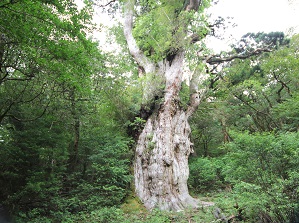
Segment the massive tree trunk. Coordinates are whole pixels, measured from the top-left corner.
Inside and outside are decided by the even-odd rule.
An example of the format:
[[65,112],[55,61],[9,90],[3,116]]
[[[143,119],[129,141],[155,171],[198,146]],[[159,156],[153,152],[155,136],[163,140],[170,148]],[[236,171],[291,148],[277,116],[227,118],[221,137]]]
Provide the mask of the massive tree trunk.
[[[182,85],[183,77],[184,51],[180,50],[170,59],[166,58],[155,64],[146,57],[138,47],[132,33],[133,10],[134,4],[134,0],[128,0],[125,6],[125,12],[124,31],[130,52],[140,67],[142,67],[145,73],[158,77],[164,81],[163,95],[156,104],[150,115],[147,118],[144,128],[140,134],[138,140],[135,153],[134,172],[136,193],[147,209],[158,208],[162,210],[181,210],[188,207],[192,208],[196,208],[205,204],[191,197],[188,191],[187,182],[189,174],[188,159],[189,155],[193,152],[193,145],[190,140],[191,129],[188,123],[188,119],[198,106],[200,101],[197,89],[198,84],[191,82],[190,87],[193,88],[191,92],[189,105],[187,109],[182,107],[180,103],[179,93]],[[148,100],[153,95],[149,92],[144,92],[144,100]],[[198,81],[198,77],[194,75],[193,80]],[[155,88],[157,86],[151,86],[147,89]]]
[[179,100],[179,93],[181,86],[182,79],[183,53],[179,53],[172,62],[171,66],[167,66],[164,74],[166,78],[166,85],[165,89],[164,100],[148,119],[142,132],[139,137],[136,152],[135,163],[134,168],[136,193],[148,209],[159,208],[163,210],[179,210],[188,207],[199,207],[198,201],[191,197],[188,192],[187,181],[189,175],[188,160],[189,154],[193,152],[192,145],[190,138],[191,129],[188,123],[188,117],[191,113],[180,107]]
[[[187,184],[187,180],[189,175],[188,160],[189,155],[193,152],[192,144],[190,138],[191,129],[188,123],[188,119],[198,107],[200,101],[198,85],[201,80],[203,71],[195,70],[197,71],[189,74],[190,88],[190,97],[188,108],[182,108],[179,96],[183,79],[184,55],[184,47],[189,39],[191,45],[205,37],[205,32],[187,37],[188,18],[183,22],[178,17],[180,10],[185,10],[188,14],[198,10],[201,0],[195,0],[185,1],[185,5],[181,9],[177,8],[172,10],[175,15],[169,17],[163,7],[158,13],[165,14],[167,22],[155,23],[157,25],[163,25],[171,23],[176,23],[169,31],[173,37],[174,45],[167,47],[169,43],[165,43],[166,47],[164,57],[160,61],[155,63],[148,58],[137,45],[132,33],[135,0],[126,0],[124,7],[124,33],[130,53],[137,63],[140,69],[145,75],[149,75],[158,80],[157,83],[152,81],[145,88],[143,97],[144,103],[144,110],[147,110],[146,114],[142,117],[146,119],[146,123],[139,136],[135,153],[134,172],[136,193],[144,204],[149,209],[158,208],[164,210],[179,210],[189,207],[195,207],[210,205],[209,203],[200,202],[189,195]],[[221,55],[202,56],[196,55],[198,63],[203,62],[205,64],[216,65],[224,62],[228,62],[238,58],[245,59],[251,56],[270,51],[268,48],[258,48],[253,51],[236,55],[228,55],[226,58]],[[150,27],[144,27],[146,30],[143,35],[151,35],[151,31]],[[212,87],[219,77],[212,81]],[[162,4],[164,8],[167,1]],[[166,86],[161,91],[161,86]],[[152,16],[159,16],[159,14],[154,14]],[[155,52],[155,50],[149,49],[149,51]],[[162,6],[157,3],[157,7]],[[137,11],[142,8],[137,7]]]

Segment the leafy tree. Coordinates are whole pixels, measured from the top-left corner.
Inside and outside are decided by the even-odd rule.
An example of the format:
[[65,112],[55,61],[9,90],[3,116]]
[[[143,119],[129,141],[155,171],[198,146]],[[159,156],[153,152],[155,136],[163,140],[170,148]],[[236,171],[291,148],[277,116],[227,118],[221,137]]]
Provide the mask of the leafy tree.
[[[16,221],[37,222],[46,221],[47,217],[55,221],[60,221],[70,213],[81,211],[89,211],[103,206],[119,204],[128,193],[130,178],[129,165],[130,153],[128,147],[131,142],[121,127],[125,122],[118,119],[108,95],[120,88],[121,84],[117,85],[111,89],[111,80],[104,66],[104,57],[97,47],[97,44],[88,39],[86,33],[92,29],[91,18],[92,12],[90,4],[79,11],[76,4],[71,1],[7,1],[0,5],[1,22],[0,63],[0,144],[1,168],[0,177],[1,205],[5,204],[16,217]],[[120,96],[117,100],[122,101]]]
[[[7,116],[11,116],[10,111],[19,104],[28,104],[40,101],[46,94],[50,100],[53,95],[44,89],[48,87],[56,92],[57,85],[61,85],[69,79],[69,84],[76,85],[76,77],[82,76],[90,74],[89,66],[91,61],[89,56],[99,59],[99,55],[96,55],[96,45],[86,38],[86,32],[91,26],[91,10],[90,5],[78,12],[75,2],[70,1],[35,1],[5,1],[1,3],[0,10],[0,14],[2,19],[0,23],[1,27],[0,33],[1,37],[0,42],[0,91],[1,97],[0,118],[0,122]],[[48,103],[45,102],[40,105],[46,110]],[[43,112],[42,112],[30,118],[42,116]]]
[[235,198],[238,203],[245,211],[250,218],[264,222],[295,222],[298,214],[298,186],[295,182],[298,176],[298,156],[298,133],[289,133],[276,135],[269,133],[253,135],[246,133],[234,135],[234,142],[224,145],[228,152],[224,158],[225,165],[223,170],[226,182],[233,184]]
[[[238,130],[248,130],[252,132],[263,131],[287,130],[287,125],[291,124],[283,114],[289,110],[286,106],[290,104],[283,104],[288,101],[296,101],[295,96],[298,89],[296,76],[297,72],[298,62],[296,53],[297,51],[296,47],[298,37],[292,37],[288,46],[283,46],[276,50],[270,53],[243,61],[235,60],[219,74],[222,80],[218,82],[216,88],[219,89],[215,95],[219,101],[222,96],[225,106],[229,111],[227,124]],[[289,130],[295,126],[291,127]]]
[[206,192],[210,192],[217,189],[222,188],[224,183],[223,174],[222,176],[223,163],[220,159],[214,158],[201,157],[193,158],[190,162],[190,177],[188,180],[188,184],[192,191],[195,192],[199,193]]
[[199,108],[194,115],[190,120],[190,124],[192,129],[192,139],[194,143],[194,152],[193,156],[199,157],[203,156],[206,157],[210,157],[219,156],[221,153],[218,148],[221,144],[230,140],[226,125],[225,116],[226,114],[220,110],[224,109],[224,106],[215,105],[218,103],[208,102],[203,102]]
[[240,41],[236,44],[233,44],[234,49],[239,53],[250,50],[266,46],[269,48],[277,49],[281,46],[284,46],[289,44],[290,40],[286,38],[284,33],[282,32],[271,32],[269,33],[259,32],[257,33],[248,33],[242,36]]
[[[227,130],[232,140],[220,147],[217,158],[199,158],[191,160],[190,169],[192,174],[189,183],[191,188],[205,190],[198,186],[201,181],[203,186],[207,182],[212,182],[220,186],[227,185],[233,193],[229,194],[242,212],[244,218],[251,222],[296,222],[298,218],[298,186],[295,182],[298,170],[297,165],[298,135],[297,111],[298,93],[297,68],[298,38],[295,34],[290,40],[289,44],[265,54],[242,61],[236,60],[225,66],[221,73],[216,74],[219,80],[214,83],[214,92],[210,93],[210,103],[216,105],[214,110],[206,111],[210,116],[225,117]],[[193,123],[200,122],[202,117],[194,117]],[[213,124],[219,126],[219,121]],[[219,164],[218,173],[217,168]]]
[[[7,119],[1,130],[1,156],[6,160],[1,165],[2,170],[0,174],[1,184],[1,200],[20,221],[39,221],[46,216],[53,220],[61,219],[73,213],[82,212],[86,213],[106,206],[119,205],[127,195],[130,190],[130,184],[131,180],[129,167],[131,155],[129,148],[131,141],[126,135],[125,129],[121,127],[125,125],[122,121],[117,119],[118,113],[113,113],[115,104],[108,100],[107,92],[101,91],[89,91],[86,85],[84,94],[72,87],[69,91],[66,85],[63,94],[58,94],[49,106],[46,113],[38,119],[23,121],[36,110],[40,109],[38,103],[34,107],[20,106],[10,112],[18,114],[19,119],[11,118]],[[94,93],[89,95],[85,92]]]
[[[188,121],[199,105],[203,97],[200,93],[206,88],[200,85],[206,74],[205,66],[209,64],[213,65],[239,58],[243,59],[253,55],[257,55],[264,51],[269,51],[269,49],[255,49],[244,54],[235,54],[235,52],[225,55],[212,55],[205,46],[202,40],[215,29],[219,23],[209,24],[203,10],[210,5],[210,1],[206,0],[200,1],[196,0],[186,1],[161,1],[157,2],[128,0],[121,3],[123,7],[124,17],[124,24],[123,29],[129,52],[137,64],[139,72],[139,77],[142,81],[142,101],[140,107],[139,117],[135,119],[140,125],[139,131],[134,133],[137,142],[135,152],[134,170],[135,184],[135,189],[138,196],[148,209],[158,208],[164,210],[179,210],[189,207],[198,207],[199,202],[189,195],[187,186],[188,172],[188,155],[193,152],[190,136],[191,130]],[[188,99],[182,97],[184,77],[190,82]],[[186,66],[186,61],[188,61],[190,72],[183,73],[183,67]]]

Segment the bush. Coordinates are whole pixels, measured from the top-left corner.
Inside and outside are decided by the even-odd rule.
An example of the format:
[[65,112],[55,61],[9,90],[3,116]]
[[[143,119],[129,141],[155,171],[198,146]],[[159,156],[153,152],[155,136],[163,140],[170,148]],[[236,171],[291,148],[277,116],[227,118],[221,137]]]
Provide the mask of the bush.
[[103,208],[99,210],[91,212],[90,217],[88,220],[88,222],[93,223],[105,223],[109,222],[110,223],[114,223],[125,222],[125,218],[123,213],[121,210],[114,207],[109,207],[111,208]]
[[197,192],[208,191],[212,190],[216,188],[217,188],[223,184],[223,178],[221,174],[222,165],[223,165],[222,161],[218,159],[214,158],[208,158],[204,157],[202,158],[198,158],[191,160],[189,165],[190,175],[188,181],[189,188]]
[[299,156],[299,133],[263,134],[256,134],[252,135],[247,133],[243,133],[234,135],[234,142],[225,145],[224,147],[228,152],[224,158],[223,172],[226,181],[233,185],[234,196],[239,205],[246,210],[246,212],[251,219],[258,219],[262,222],[270,221],[271,222],[294,222],[293,220],[297,218],[298,212],[299,185],[298,184],[299,176],[298,172]]

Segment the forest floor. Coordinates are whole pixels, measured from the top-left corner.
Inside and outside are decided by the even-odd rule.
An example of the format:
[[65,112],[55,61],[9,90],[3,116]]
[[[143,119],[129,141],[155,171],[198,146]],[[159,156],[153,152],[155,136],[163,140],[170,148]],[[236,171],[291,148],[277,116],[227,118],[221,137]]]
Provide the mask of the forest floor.
[[158,222],[183,223],[183,222],[194,223],[205,223],[224,222],[228,222],[229,219],[231,223],[232,222],[238,222],[239,213],[236,207],[236,203],[233,198],[231,192],[220,192],[218,193],[208,194],[204,196],[200,195],[194,196],[205,204],[209,204],[208,206],[203,204],[203,207],[195,210],[193,209],[187,209],[183,211],[179,212],[164,212],[156,210],[148,212],[138,200],[137,198],[131,197],[127,199],[125,203],[120,207],[125,214],[127,219],[131,219],[131,222],[136,222],[140,223],[143,222],[147,223]]

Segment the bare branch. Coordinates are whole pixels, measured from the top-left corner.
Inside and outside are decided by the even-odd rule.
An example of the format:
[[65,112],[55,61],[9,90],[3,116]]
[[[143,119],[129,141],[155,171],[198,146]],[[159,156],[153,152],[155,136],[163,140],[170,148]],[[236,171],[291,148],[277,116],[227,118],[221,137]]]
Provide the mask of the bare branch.
[[186,114],[188,118],[192,116],[192,115],[197,109],[200,104],[205,97],[206,93],[207,95],[208,89],[206,88],[204,89],[203,89],[199,92],[194,93],[190,95],[190,98],[189,105],[186,111]]
[[134,37],[133,36],[132,32],[133,26],[133,20],[134,8],[135,0],[127,0],[127,1],[124,5],[124,33],[128,46],[130,53],[138,64],[138,65],[142,67],[146,73],[151,73],[155,71],[155,64],[148,59],[138,46]]
[[0,85],[3,83],[8,76],[9,74],[6,70],[3,72],[0,70],[0,73],[3,73],[4,74],[4,75],[0,77]]
[[[269,113],[262,111],[257,109],[247,101],[244,99],[243,98],[243,97],[238,95],[234,93],[233,92],[234,97],[235,97],[240,100],[240,101],[246,105],[258,114],[258,116],[261,115],[265,116],[263,117],[267,117],[271,120],[269,121],[272,121],[277,128],[279,127],[275,121],[273,119]],[[258,125],[258,123],[255,124]]]
[[105,7],[117,1],[118,0],[111,0],[107,3],[102,5],[96,5],[99,7]]
[[6,116],[8,112],[9,112],[11,108],[14,104],[14,102],[11,102],[7,108],[1,113],[3,114],[0,114],[0,124]]
[[205,59],[207,63],[211,65],[215,64],[224,63],[222,62],[227,62],[231,61],[235,59],[246,59],[252,56],[262,54],[260,53],[266,52],[270,52],[272,51],[268,48],[259,48],[255,50],[254,51],[242,54],[230,55],[232,56],[225,57],[221,57],[221,55],[213,55],[206,58]]
[[50,104],[50,100],[45,106],[43,109],[43,110],[40,114],[33,118],[29,119],[21,119],[11,114],[7,114],[6,117],[10,117],[20,122],[29,122],[34,121],[42,117],[46,112]]

